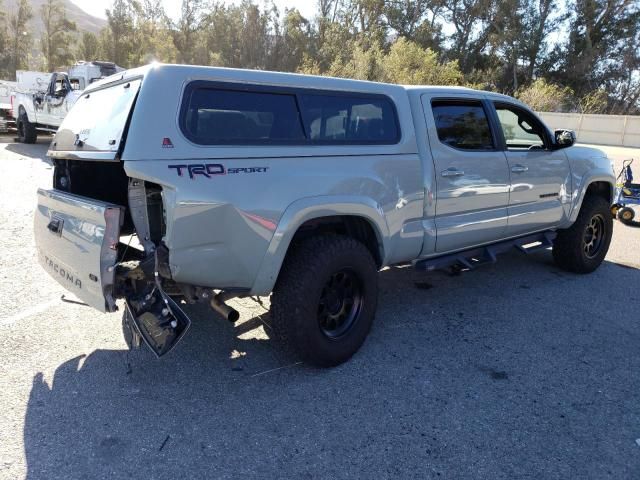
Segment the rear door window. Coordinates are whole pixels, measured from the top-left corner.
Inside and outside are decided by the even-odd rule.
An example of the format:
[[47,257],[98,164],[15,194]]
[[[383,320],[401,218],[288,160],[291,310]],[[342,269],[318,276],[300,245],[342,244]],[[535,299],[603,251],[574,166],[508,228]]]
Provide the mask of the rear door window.
[[212,88],[195,87],[187,90],[182,117],[182,128],[186,136],[195,143],[203,145],[237,145],[298,142],[303,141],[305,137],[295,94],[258,92]]
[[303,116],[307,127],[309,138],[312,143],[387,144],[397,143],[399,135],[395,111],[392,104],[388,99],[380,97],[357,97],[336,95],[302,94]]
[[445,101],[439,100],[432,102],[432,108],[439,140],[450,147],[463,150],[477,150],[484,151],[496,149],[494,143],[488,118],[481,101]]

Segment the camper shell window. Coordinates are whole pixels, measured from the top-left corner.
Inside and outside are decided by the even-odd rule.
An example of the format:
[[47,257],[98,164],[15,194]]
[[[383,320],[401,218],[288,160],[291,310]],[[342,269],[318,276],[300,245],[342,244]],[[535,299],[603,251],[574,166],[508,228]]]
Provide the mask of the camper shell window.
[[328,145],[397,144],[400,138],[397,115],[393,102],[383,95],[321,91],[316,90],[242,85],[203,81],[195,81],[187,85],[181,107],[180,126],[183,133],[189,140],[198,145]]

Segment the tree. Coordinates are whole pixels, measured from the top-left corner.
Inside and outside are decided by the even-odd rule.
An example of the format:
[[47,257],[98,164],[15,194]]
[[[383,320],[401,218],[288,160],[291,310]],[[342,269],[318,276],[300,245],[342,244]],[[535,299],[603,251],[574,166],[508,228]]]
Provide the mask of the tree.
[[601,114],[607,111],[609,94],[603,89],[598,89],[585,95],[579,99],[578,103],[581,113],[586,114]]
[[550,34],[558,29],[560,25],[566,18],[566,14],[563,12],[558,15],[553,16],[553,13],[558,11],[558,6],[554,0],[528,0],[526,7],[525,16],[523,23],[523,32],[529,32],[521,37],[523,45],[522,52],[526,60],[527,65],[526,70],[526,81],[532,81],[539,65],[548,47],[548,39]]
[[373,81],[385,81],[384,62],[384,54],[380,46],[375,44],[367,48],[361,43],[354,41],[353,44],[348,50],[352,53],[350,58],[345,62],[338,59],[331,65],[328,74],[333,76]]
[[430,48],[436,51],[441,51],[443,41],[442,32],[442,27],[437,21],[443,11],[444,5],[444,0],[386,0],[384,7],[384,13],[388,27],[394,31],[399,35],[417,43],[424,48]]
[[282,28],[282,41],[275,55],[277,60],[276,64],[278,70],[294,72],[301,66],[306,55],[309,55],[311,48],[311,24],[296,8],[285,11],[285,16]]
[[464,78],[456,61],[442,63],[438,62],[438,55],[432,50],[422,48],[414,42],[401,38],[392,45],[388,55],[382,60],[385,80],[394,83],[414,85],[460,85],[464,84]]
[[170,24],[162,4],[162,0],[144,0],[140,3],[134,4],[135,17],[134,26],[134,37],[137,48],[134,49],[131,59],[132,64],[137,65],[149,63],[153,61],[160,61],[168,63],[174,63],[177,61],[178,53],[173,41],[173,36],[171,32]]
[[9,57],[8,53],[9,51],[9,44],[6,13],[4,11],[4,6],[2,0],[0,0],[0,78],[11,78],[11,74],[8,70]]
[[450,36],[451,46],[448,56],[459,61],[460,68],[466,73],[472,71],[476,64],[481,50],[486,46],[488,33],[486,23],[487,19],[494,7],[494,0],[445,0],[444,7],[444,18],[454,27],[454,33]]
[[630,70],[638,69],[640,65],[634,59],[630,63],[625,61],[625,52],[634,51],[637,58],[640,23],[640,4],[635,0],[576,0],[571,9],[574,12],[570,19],[567,41],[556,47],[547,67],[553,79],[570,86],[580,97],[602,86],[613,91],[616,84],[623,80]]
[[98,60],[99,54],[99,39],[94,33],[90,32],[82,32],[81,40],[78,47],[77,52],[77,58],[88,61]]
[[106,10],[108,25],[101,33],[100,38],[100,49],[109,59],[117,64],[125,67],[129,67],[133,65],[131,61],[132,54],[136,46],[134,37],[135,29],[134,21],[135,17],[134,0],[115,0],[111,9]]
[[203,0],[182,0],[181,15],[178,21],[173,25],[174,33],[174,43],[178,53],[178,62],[185,63],[194,63],[195,48],[198,41],[198,34],[200,30],[203,11]]
[[29,55],[33,44],[33,39],[27,25],[33,16],[28,0],[20,0],[17,7],[17,11],[9,15],[8,28],[9,39],[8,40],[10,52],[8,62],[8,71],[15,75],[16,70],[28,68]]
[[573,93],[570,88],[550,83],[541,78],[536,80],[529,86],[516,92],[516,97],[536,111],[545,112],[560,112],[570,110],[573,102]]
[[43,30],[40,42],[42,52],[44,59],[44,69],[47,71],[54,71],[63,65],[69,64],[73,59],[73,55],[70,47],[73,40],[72,33],[76,31],[76,27],[75,23],[67,19],[65,8],[60,0],[46,0],[46,2],[42,5],[40,15],[43,25]]

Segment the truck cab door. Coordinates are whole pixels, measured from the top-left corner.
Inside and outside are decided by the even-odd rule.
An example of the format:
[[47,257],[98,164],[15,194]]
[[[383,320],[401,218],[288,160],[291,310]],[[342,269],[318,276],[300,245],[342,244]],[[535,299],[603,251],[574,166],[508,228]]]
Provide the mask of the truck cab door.
[[492,102],[504,142],[511,178],[508,227],[507,232],[509,236],[521,235],[557,226],[566,221],[570,211],[571,199],[571,177],[568,159],[564,152],[553,148],[549,131],[535,115],[522,106],[506,101]]
[[505,236],[507,225],[507,211],[509,196],[509,171],[504,153],[500,148],[495,129],[491,129],[489,106],[479,95],[463,94],[448,96],[425,94],[422,99],[430,147],[435,169],[436,195],[435,221],[436,233],[436,252],[440,253],[463,249],[498,240]]
[[43,109],[45,121],[40,122],[55,127],[59,126],[66,113],[66,96],[71,93],[72,89],[67,76],[63,74],[53,74],[45,100],[45,104]]

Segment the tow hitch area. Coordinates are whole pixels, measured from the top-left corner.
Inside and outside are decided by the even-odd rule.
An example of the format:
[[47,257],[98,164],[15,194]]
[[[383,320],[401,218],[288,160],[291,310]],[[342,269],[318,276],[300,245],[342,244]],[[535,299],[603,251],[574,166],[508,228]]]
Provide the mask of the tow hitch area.
[[191,321],[178,305],[164,292],[157,285],[148,293],[126,299],[126,306],[128,319],[142,339],[158,358],[170,352],[182,338],[190,327]]

